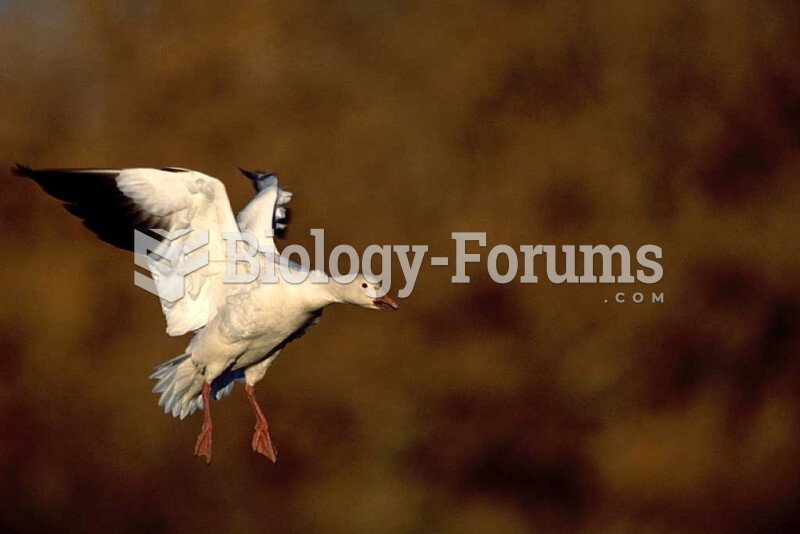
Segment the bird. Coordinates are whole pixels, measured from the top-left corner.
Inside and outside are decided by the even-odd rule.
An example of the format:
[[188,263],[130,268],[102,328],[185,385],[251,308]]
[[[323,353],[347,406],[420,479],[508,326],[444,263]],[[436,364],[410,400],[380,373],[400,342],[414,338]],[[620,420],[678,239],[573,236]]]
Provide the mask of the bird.
[[[152,392],[160,394],[159,403],[167,414],[182,419],[202,409],[203,421],[193,454],[211,463],[213,426],[210,400],[217,401],[230,394],[236,383],[242,383],[256,420],[251,449],[276,463],[277,453],[266,418],[256,398],[254,388],[284,348],[319,323],[323,310],[331,304],[344,303],[375,310],[398,310],[398,304],[378,285],[359,272],[349,281],[330,277],[326,283],[313,283],[322,273],[314,270],[300,283],[289,283],[278,275],[276,283],[264,283],[259,277],[249,283],[225,284],[226,233],[258,235],[259,261],[262,267],[278,268],[281,261],[274,237],[285,231],[288,220],[287,205],[293,194],[279,187],[277,174],[239,169],[255,188],[255,196],[235,218],[222,181],[201,172],[178,167],[106,169],[35,169],[19,164],[11,170],[14,174],[32,179],[48,194],[63,202],[66,209],[102,240],[118,248],[135,251],[135,231],[146,233],[160,243],[167,243],[165,236],[177,231],[208,232],[207,265],[185,275],[185,295],[174,301],[160,298],[169,336],[193,335],[183,353],[155,367],[150,377],[157,382]],[[285,261],[283,266],[296,273],[304,267]],[[158,263],[157,255],[148,254],[149,266]]]

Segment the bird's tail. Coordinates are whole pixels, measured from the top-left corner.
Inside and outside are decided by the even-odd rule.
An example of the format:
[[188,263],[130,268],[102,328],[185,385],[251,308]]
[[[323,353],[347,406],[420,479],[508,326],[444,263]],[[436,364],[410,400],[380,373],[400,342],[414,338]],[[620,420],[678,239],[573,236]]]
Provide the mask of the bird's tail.
[[161,393],[158,406],[164,406],[164,413],[170,413],[175,417],[182,419],[203,407],[201,392],[203,381],[203,376],[191,360],[191,353],[185,353],[157,366],[150,378],[158,381],[153,390],[154,393]]
[[[153,390],[154,393],[160,393],[159,406],[164,406],[164,412],[183,419],[198,410],[203,409],[202,388],[205,377],[191,359],[191,352],[187,352],[157,366],[150,378],[158,381]],[[243,381],[243,371],[227,371],[214,380],[212,384],[212,398],[218,400],[232,392],[234,381]]]

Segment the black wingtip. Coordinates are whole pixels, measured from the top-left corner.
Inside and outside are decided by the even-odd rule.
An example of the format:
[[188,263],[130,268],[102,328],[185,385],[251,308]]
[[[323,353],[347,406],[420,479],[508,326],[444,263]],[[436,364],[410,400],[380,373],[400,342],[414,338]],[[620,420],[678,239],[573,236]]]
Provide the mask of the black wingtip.
[[277,177],[277,173],[267,172],[256,170],[252,171],[239,167],[240,172],[249,179],[253,181],[257,181],[266,178],[273,177]]
[[256,171],[250,171],[246,169],[239,167],[238,168],[243,175],[249,179],[254,181],[258,180],[260,174]]
[[29,167],[26,166],[19,163],[17,163],[11,169],[12,174],[16,176],[28,177],[32,177],[34,171]]
[[273,173],[269,173],[257,170],[253,171],[247,170],[239,167],[240,172],[246,177],[251,180],[256,191],[261,191],[264,187],[264,181],[269,178],[273,177],[277,178],[277,174]]

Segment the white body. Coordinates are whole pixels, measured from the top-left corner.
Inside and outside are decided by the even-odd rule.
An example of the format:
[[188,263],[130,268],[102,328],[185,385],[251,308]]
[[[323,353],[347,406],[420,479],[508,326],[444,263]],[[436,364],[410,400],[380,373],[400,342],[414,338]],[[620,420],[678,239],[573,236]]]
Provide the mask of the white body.
[[[223,234],[245,232],[258,237],[262,270],[279,256],[272,235],[285,227],[286,209],[292,195],[278,187],[277,176],[258,172],[242,171],[254,184],[257,194],[235,219],[225,189],[219,180],[199,172],[176,168],[154,169],[61,169],[39,170],[18,166],[14,172],[35,180],[46,192],[63,201],[70,212],[84,220],[84,224],[102,239],[118,247],[134,251],[133,230],[175,232],[191,229],[188,239],[200,232],[208,232],[209,242],[203,250],[184,254],[185,260],[208,251],[209,264],[185,276],[185,296],[174,302],[160,300],[167,324],[167,333],[174,336],[195,332],[185,353],[157,367],[151,378],[159,380],[153,392],[161,393],[159,404],[174,416],[183,418],[202,407],[202,386],[208,383],[216,400],[228,394],[236,381],[244,381],[251,386],[258,382],[286,344],[298,338],[319,321],[323,308],[332,303],[343,302],[373,309],[398,307],[389,297],[377,297],[378,286],[367,282],[361,274],[345,285],[331,280],[325,284],[313,284],[310,275],[303,284],[292,284],[279,278],[279,283],[262,283],[258,280],[248,284],[224,283],[226,246]],[[151,253],[144,263],[155,261]]]

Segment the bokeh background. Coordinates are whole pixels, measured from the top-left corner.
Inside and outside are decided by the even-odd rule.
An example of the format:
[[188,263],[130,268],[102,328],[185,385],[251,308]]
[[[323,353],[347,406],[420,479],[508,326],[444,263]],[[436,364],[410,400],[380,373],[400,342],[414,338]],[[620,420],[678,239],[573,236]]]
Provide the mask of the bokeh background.
[[177,421],[162,414],[147,377],[155,365],[181,352],[188,340],[167,337],[157,301],[132,283],[132,256],[100,242],[33,183],[3,171],[0,201],[0,527],[5,531],[443,532],[789,530],[800,522],[799,406],[800,210],[800,5],[791,1],[496,1],[433,2],[382,0],[263,2],[116,1],[0,2],[0,143],[4,170],[16,160],[34,166],[181,166],[201,170],[224,180],[236,210],[253,194],[236,166],[279,172],[284,185],[295,193],[289,241],[311,246],[310,228],[326,228],[327,245],[428,244],[433,255],[454,255],[452,231],[487,231],[489,244],[658,244],[664,249],[664,279],[653,287],[638,284],[621,290],[665,293],[664,304],[608,304],[618,286],[495,285],[482,265],[470,266],[471,285],[451,285],[452,268],[424,268],[413,294],[395,315],[340,307],[329,310],[318,329],[287,349],[258,388],[280,453],[277,466],[250,452],[253,418],[241,389],[215,407],[214,461],[210,468],[191,455],[201,418]]

